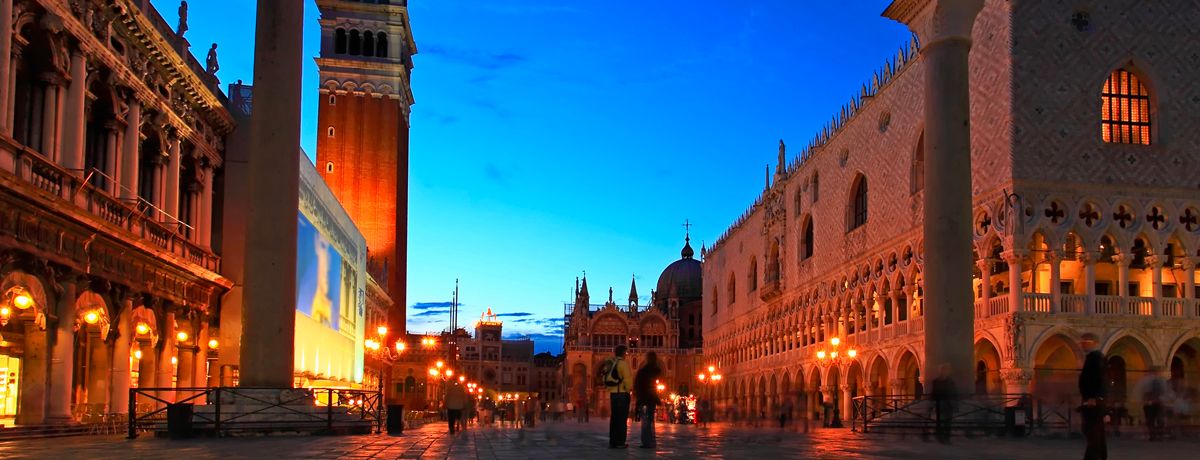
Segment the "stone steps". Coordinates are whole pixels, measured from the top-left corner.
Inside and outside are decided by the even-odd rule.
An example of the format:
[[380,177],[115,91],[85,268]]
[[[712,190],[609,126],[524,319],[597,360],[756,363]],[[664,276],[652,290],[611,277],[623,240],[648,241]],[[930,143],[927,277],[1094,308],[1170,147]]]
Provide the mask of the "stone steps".
[[73,424],[71,425],[39,425],[4,427],[0,427],[0,441],[28,439],[91,435],[96,434],[100,434],[105,430],[99,430],[100,426],[84,424]]

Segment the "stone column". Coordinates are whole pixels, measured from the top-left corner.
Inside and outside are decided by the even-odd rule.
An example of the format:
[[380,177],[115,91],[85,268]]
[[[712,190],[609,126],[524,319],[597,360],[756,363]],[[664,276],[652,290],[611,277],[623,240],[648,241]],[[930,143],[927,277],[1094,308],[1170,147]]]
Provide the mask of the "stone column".
[[13,0],[0,0],[0,133],[11,134],[12,130],[8,110],[11,94],[8,82],[11,71],[12,44],[13,38]]
[[1022,261],[1025,255],[1024,251],[1014,250],[1004,251],[1002,256],[1008,266],[1009,274],[1009,302],[1010,306],[1009,310],[1013,313],[1022,311],[1023,307],[1022,268]]
[[[169,140],[169,152],[166,169],[165,194],[164,210],[170,217],[176,221],[182,220],[179,215],[180,213],[179,198],[180,188],[180,173],[181,163],[180,154],[181,140],[177,133],[173,138]],[[174,229],[178,230],[177,225]]]
[[1162,312],[1162,274],[1164,262],[1162,257],[1155,255],[1146,258],[1146,262],[1151,271],[1152,285],[1152,291],[1151,296],[1153,300],[1152,306],[1153,310],[1151,313],[1152,316],[1161,316]]
[[63,114],[63,121],[61,164],[67,170],[79,177],[84,177],[83,171],[84,166],[85,98],[87,82],[87,63],[85,55],[80,50],[76,50],[71,53],[70,60],[70,79]]
[[56,73],[51,73],[44,76],[47,84],[44,90],[43,100],[40,150],[43,155],[52,161],[59,161],[58,148],[60,137],[57,129],[58,125],[59,91],[62,84],[61,77]]
[[17,425],[38,425],[44,423],[46,415],[47,391],[49,387],[49,378],[47,357],[48,331],[43,330],[33,321],[23,321],[24,331],[24,354],[22,358],[21,373],[22,385],[18,396],[20,409],[17,414],[15,421]]
[[203,181],[201,193],[199,200],[199,220],[200,238],[199,243],[202,247],[211,248],[212,238],[212,217],[213,195],[213,177],[215,173],[214,169],[210,166],[203,167]]
[[[161,329],[159,339],[161,348],[158,353],[154,388],[174,388],[173,381],[176,375],[176,364],[171,363],[171,358],[176,356],[176,340],[175,317],[175,313],[166,313],[165,317],[161,322]],[[157,392],[160,398],[167,401],[174,401],[174,391],[166,390]]]
[[1085,304],[1085,314],[1091,315],[1096,313],[1095,270],[1099,254],[1094,251],[1084,251],[1081,255],[1081,261],[1084,266],[1086,303]]
[[120,154],[118,140],[119,136],[119,132],[115,122],[110,121],[105,124],[106,132],[106,153],[104,171],[110,178],[105,181],[108,193],[114,196],[119,196],[120,185],[119,187],[120,174],[118,166]]
[[1182,298],[1196,300],[1195,289],[1195,279],[1196,261],[1189,258],[1184,258],[1182,261],[1182,265],[1184,276],[1184,294]]
[[1129,267],[1132,261],[1128,255],[1124,254],[1118,254],[1113,257],[1114,262],[1117,266],[1118,270],[1118,278],[1117,295],[1121,297],[1122,304],[1126,303],[1124,298],[1137,294],[1128,292]]
[[[4,124],[10,134],[13,126],[15,111],[16,76],[15,67],[10,64],[19,60],[23,51],[19,45],[12,44],[12,49],[9,68],[7,73],[3,75],[3,79],[0,83],[7,87],[7,92],[8,96],[4,106],[0,112],[0,119],[4,120]],[[10,44],[13,40],[6,40],[5,43]],[[0,0],[8,2],[12,0]],[[5,17],[12,17],[10,15]]]
[[87,375],[87,404],[101,406],[104,413],[112,412],[110,406],[108,406],[110,394],[109,389],[110,378],[111,348],[99,330],[88,333],[88,339],[90,347],[89,365]]
[[152,204],[153,208],[147,210],[145,213],[155,219],[162,219],[160,210],[165,206],[164,201],[164,175],[166,167],[166,160],[161,154],[161,152],[145,152],[153,155],[146,159],[151,162],[151,178],[150,196],[144,198]]
[[984,0],[935,0],[925,7],[920,18],[892,16],[907,23],[924,44],[920,51],[925,77],[924,111],[925,139],[924,240],[932,243],[925,246],[924,296],[929,305],[924,310],[926,360],[932,370],[945,363],[951,366],[958,388],[971,388],[973,368],[973,298],[971,287],[972,239],[970,93],[968,60],[974,22]]
[[304,19],[303,8],[271,2],[258,1],[254,75],[255,102],[251,123],[251,175],[246,243],[245,296],[240,353],[240,382],[242,386],[289,388],[293,386],[294,322],[296,295],[296,267],[297,227],[291,223],[297,220],[298,204],[301,110],[303,50],[295,44],[302,41]]
[[76,279],[69,273],[61,282],[61,294],[58,298],[56,309],[57,319],[55,323],[55,338],[51,348],[50,396],[47,402],[47,423],[62,424],[75,422],[71,411],[74,355],[74,336],[76,321]]
[[[1060,257],[1057,251],[1051,249],[1046,255],[1046,261],[1050,267],[1050,281],[1049,292],[1051,296],[1051,313],[1059,313],[1061,310],[1061,276]],[[1036,271],[1033,275],[1036,276]]]
[[[208,369],[207,364],[208,354],[209,328],[206,318],[200,322],[199,330],[195,338],[196,350],[191,375],[192,377],[190,385],[194,387],[210,387],[209,378],[207,374]],[[206,400],[205,396],[200,396],[195,400],[195,404],[204,404]]]
[[121,312],[116,323],[113,327],[117,328],[117,336],[113,344],[113,358],[111,362],[110,412],[125,415],[128,411],[128,393],[131,382],[131,373],[130,369],[131,359],[131,345],[134,333],[131,320],[133,305],[132,297],[127,296],[122,301]]
[[991,292],[990,288],[991,270],[992,259],[984,259],[976,260],[976,265],[979,269],[981,273],[980,292],[980,302],[982,306],[982,311],[977,315],[983,317],[988,316],[990,311],[990,302]]
[[[198,349],[195,345],[183,343],[178,343],[176,351],[177,355],[177,388],[189,388],[197,386],[194,381],[195,361]],[[187,392],[178,396],[182,398],[190,396],[192,392]]]
[[140,157],[139,153],[140,145],[141,102],[132,96],[128,102],[129,108],[126,118],[126,128],[123,138],[124,143],[122,151],[120,179],[123,189],[120,194],[121,198],[128,201],[136,201],[138,197],[138,190],[139,180],[138,173]]
[[913,319],[916,314],[915,307],[916,309],[916,286],[914,285],[904,287],[904,293],[906,300],[905,311],[906,321]]

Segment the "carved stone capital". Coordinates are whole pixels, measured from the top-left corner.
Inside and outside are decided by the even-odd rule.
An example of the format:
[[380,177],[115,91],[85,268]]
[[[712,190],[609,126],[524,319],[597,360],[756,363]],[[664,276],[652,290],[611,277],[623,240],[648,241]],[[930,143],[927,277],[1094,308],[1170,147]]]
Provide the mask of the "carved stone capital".
[[1020,249],[1009,249],[1001,254],[1002,258],[1011,266],[1018,264],[1020,261],[1028,256],[1028,250]]
[[1029,385],[1033,377],[1033,373],[1031,369],[1017,368],[1005,368],[1000,370],[1001,379],[1007,384],[1014,385],[1020,385],[1025,386]]

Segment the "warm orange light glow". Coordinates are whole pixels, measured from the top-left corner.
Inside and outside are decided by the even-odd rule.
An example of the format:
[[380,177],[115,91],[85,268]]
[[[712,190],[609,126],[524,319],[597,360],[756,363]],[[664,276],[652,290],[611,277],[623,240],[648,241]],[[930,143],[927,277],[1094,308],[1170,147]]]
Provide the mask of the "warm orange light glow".
[[377,331],[378,335],[382,337],[387,335],[389,329],[385,326],[378,326]]
[[133,353],[133,357],[140,360],[140,358],[141,360],[143,355],[141,350],[135,350]]
[[445,372],[448,378],[449,377],[453,377],[454,372],[453,371],[452,369],[447,369]]
[[461,383],[465,382],[465,376],[460,376],[459,378],[459,382]]
[[397,343],[396,341],[395,347],[398,352],[404,352],[406,349],[406,343],[402,341],[398,341]]
[[217,339],[210,339],[208,342],[208,348],[210,349],[214,349],[214,350],[219,348],[219,343]]
[[178,342],[186,342],[189,336],[187,332],[181,331],[177,333],[176,337]]
[[91,324],[96,324],[99,320],[99,314],[94,311],[90,311],[85,314],[84,319],[86,323]]
[[33,299],[27,293],[21,292],[13,296],[13,304],[19,309],[26,309],[33,305]]
[[834,351],[830,353],[831,360],[832,359],[836,359],[838,356],[838,352],[836,351]]
[[11,310],[6,306],[0,306],[0,316],[2,316],[7,317],[11,315]]
[[823,350],[821,350],[817,352],[817,355],[818,359],[822,359],[822,360],[826,358],[826,352]]
[[149,325],[143,322],[139,322],[136,326],[136,330],[137,334],[142,335],[148,334],[150,331]]
[[850,349],[849,351],[848,349],[847,355],[851,358],[855,358],[857,354],[857,351],[854,349]]
[[444,366],[444,362],[439,360],[435,364],[438,369],[440,369]]
[[429,371],[430,376],[438,376],[440,372],[436,369],[434,368],[430,368]]
[[708,372],[711,373],[715,372],[715,366],[708,366]]
[[171,357],[171,362],[173,365],[178,364],[178,358],[174,356]]
[[840,344],[840,338],[836,337],[834,337],[830,339],[831,346],[832,345],[836,347]]
[[718,374],[716,376],[715,374],[712,378],[713,381],[720,381],[722,377],[722,375]]
[[706,375],[704,374],[699,374],[698,377],[699,380],[704,381],[706,377]]

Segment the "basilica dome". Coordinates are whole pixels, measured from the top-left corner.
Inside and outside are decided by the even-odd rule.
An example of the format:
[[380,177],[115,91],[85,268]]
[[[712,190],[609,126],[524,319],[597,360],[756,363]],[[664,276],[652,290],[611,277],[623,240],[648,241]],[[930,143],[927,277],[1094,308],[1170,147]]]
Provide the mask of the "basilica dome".
[[662,273],[658,281],[656,292],[656,302],[661,299],[677,298],[681,300],[696,299],[702,297],[702,275],[701,262],[693,258],[694,252],[690,245],[690,238],[687,238],[681,253],[681,259],[670,264]]

